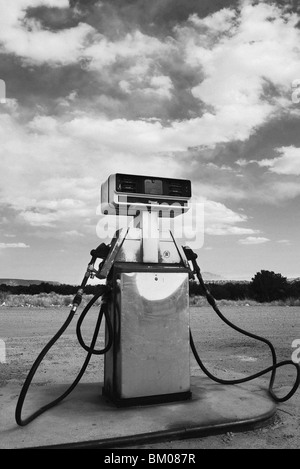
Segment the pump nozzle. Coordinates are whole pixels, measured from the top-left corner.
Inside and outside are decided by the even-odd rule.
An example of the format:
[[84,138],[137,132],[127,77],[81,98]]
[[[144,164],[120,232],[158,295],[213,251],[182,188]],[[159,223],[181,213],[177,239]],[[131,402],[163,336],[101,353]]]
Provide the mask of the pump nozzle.
[[188,246],[183,246],[183,249],[185,254],[188,261],[192,261],[198,258],[198,255]]
[[108,254],[110,249],[110,245],[106,245],[105,243],[101,243],[96,249],[91,250],[90,255],[95,259],[99,258],[104,259],[106,258]]

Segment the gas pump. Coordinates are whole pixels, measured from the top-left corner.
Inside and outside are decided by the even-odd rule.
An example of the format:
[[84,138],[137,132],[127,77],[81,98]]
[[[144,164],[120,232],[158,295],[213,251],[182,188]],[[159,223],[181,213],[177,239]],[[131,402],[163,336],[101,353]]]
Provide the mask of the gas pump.
[[183,249],[178,245],[170,230],[162,230],[159,225],[159,217],[173,217],[181,214],[188,210],[188,201],[191,196],[190,181],[117,174],[111,176],[102,186],[102,212],[108,214],[114,211],[118,214],[133,215],[133,222],[128,229],[117,233],[113,241],[111,249],[97,276],[106,279],[112,290],[109,312],[114,333],[113,345],[105,355],[104,368],[104,386],[103,393],[118,405],[127,405],[190,399],[191,395],[190,389],[189,348],[189,267]]
[[[79,382],[85,371],[92,355],[104,355],[104,376],[103,395],[118,407],[190,400],[192,396],[190,378],[190,348],[201,370],[210,378],[218,383],[232,385],[246,382],[270,372],[269,394],[275,402],[283,402],[290,398],[298,389],[300,381],[300,366],[289,359],[278,363],[273,345],[267,339],[246,331],[229,321],[220,311],[217,304],[205,285],[197,261],[197,255],[188,247],[181,247],[173,235],[172,231],[161,226],[160,218],[172,219],[189,211],[189,201],[191,197],[191,184],[189,180],[119,174],[110,176],[101,186],[101,205],[103,214],[108,215],[132,217],[129,227],[117,230],[109,245],[101,244],[90,252],[92,256],[65,323],[39,354],[29,372],[19,395],[15,415],[17,425],[24,426],[68,396]],[[233,380],[221,379],[211,373],[204,365],[196,349],[189,323],[189,278],[196,277],[208,302],[219,317],[230,327],[242,334],[265,343],[271,349],[272,365],[253,375]],[[88,353],[78,375],[72,384],[61,396],[41,408],[25,419],[21,415],[27,392],[41,361],[70,324],[81,302],[88,279],[95,276],[100,280],[105,280],[105,285],[99,285],[97,292],[83,310],[77,322],[76,332],[79,343]],[[292,389],[286,396],[278,397],[273,391],[276,369],[285,365],[296,366],[296,378]],[[90,346],[82,338],[81,327],[85,317],[91,307],[99,298],[103,298]],[[96,351],[95,346],[103,317],[105,318],[105,348]],[[100,257],[101,261],[97,270],[95,264]]]

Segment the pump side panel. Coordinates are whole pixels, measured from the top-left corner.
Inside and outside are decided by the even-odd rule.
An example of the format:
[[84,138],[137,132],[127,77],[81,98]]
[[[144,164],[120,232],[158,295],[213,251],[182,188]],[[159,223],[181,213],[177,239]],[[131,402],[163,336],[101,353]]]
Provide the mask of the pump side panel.
[[119,344],[115,344],[115,390],[120,399],[134,398],[176,393],[188,392],[190,388],[189,341],[189,316],[188,275],[187,271],[168,272],[162,269],[157,269],[145,272],[122,272],[118,273],[120,290],[116,298],[118,302],[117,311],[119,326]]

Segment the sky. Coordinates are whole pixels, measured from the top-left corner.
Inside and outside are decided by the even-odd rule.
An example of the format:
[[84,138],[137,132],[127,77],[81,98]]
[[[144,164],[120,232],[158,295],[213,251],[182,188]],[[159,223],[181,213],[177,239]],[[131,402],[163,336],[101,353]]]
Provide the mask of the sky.
[[0,215],[0,278],[38,279],[76,284],[81,281],[90,258],[90,250],[111,239],[101,239],[100,187],[110,174],[123,173],[190,179],[192,183],[193,203],[203,208],[203,217],[192,219],[202,234],[194,245],[197,251],[200,268],[228,279],[249,280],[260,270],[272,270],[289,278],[300,277],[299,237],[300,233],[300,8],[297,1],[280,1],[144,0],[15,0],[11,2],[0,0]]

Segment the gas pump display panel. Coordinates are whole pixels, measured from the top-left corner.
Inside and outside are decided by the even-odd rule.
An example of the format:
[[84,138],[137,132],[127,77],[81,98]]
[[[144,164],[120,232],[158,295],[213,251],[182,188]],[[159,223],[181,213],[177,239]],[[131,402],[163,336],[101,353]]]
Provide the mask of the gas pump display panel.
[[176,216],[186,212],[189,208],[188,203],[191,197],[191,180],[153,177],[149,176],[140,176],[116,173],[110,176],[101,187],[101,205],[102,213],[106,214],[121,215],[134,215],[137,210],[150,210],[159,211],[160,216]]

